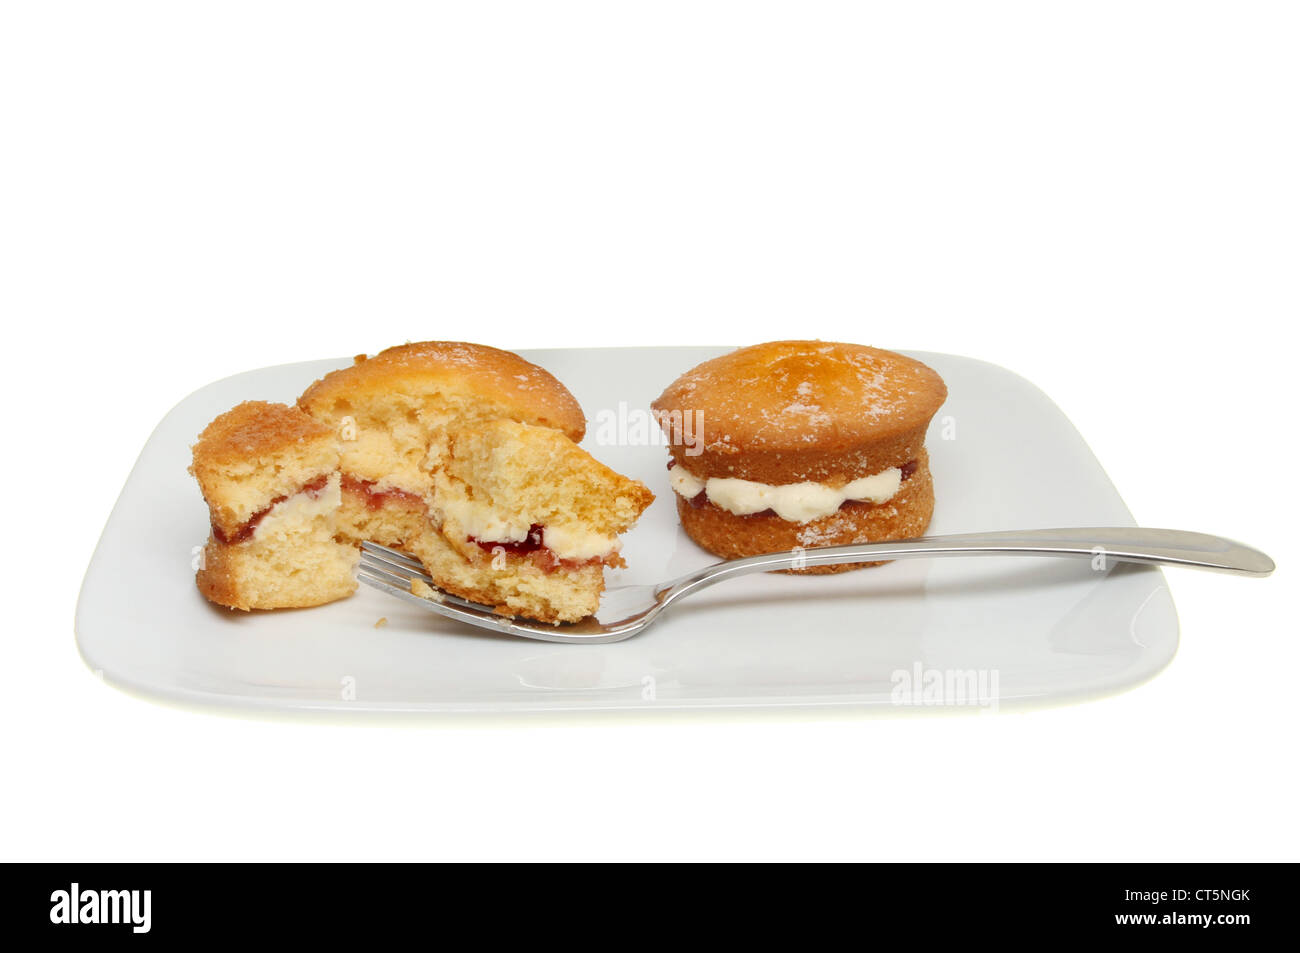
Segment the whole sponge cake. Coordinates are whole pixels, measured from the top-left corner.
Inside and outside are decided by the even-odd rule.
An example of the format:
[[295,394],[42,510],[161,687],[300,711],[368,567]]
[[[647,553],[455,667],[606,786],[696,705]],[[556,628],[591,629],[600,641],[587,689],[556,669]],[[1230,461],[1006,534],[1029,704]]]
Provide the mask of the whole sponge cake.
[[[943,380],[928,366],[899,354],[861,345],[814,341],[777,341],[744,348],[694,367],[672,383],[652,405],[670,440],[670,476],[682,524],[689,536],[710,552],[729,558],[811,547],[921,536],[933,513],[934,495],[924,441],[929,422],[947,397]],[[845,565],[803,570],[807,572],[835,572],[858,567]]]
[[354,547],[336,540],[335,516],[341,497],[337,442],[332,431],[299,410],[283,405],[250,400],[219,416],[204,430],[194,446],[191,470],[209,507],[212,530],[195,577],[200,591],[212,602],[242,610],[314,606],[347,596],[355,590],[354,571],[359,557]]

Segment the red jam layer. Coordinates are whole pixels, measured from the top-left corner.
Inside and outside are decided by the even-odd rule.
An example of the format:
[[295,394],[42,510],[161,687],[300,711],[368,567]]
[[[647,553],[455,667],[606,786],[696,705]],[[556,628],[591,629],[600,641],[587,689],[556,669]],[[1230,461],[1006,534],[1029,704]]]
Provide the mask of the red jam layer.
[[472,536],[467,539],[490,554],[495,554],[495,548],[500,547],[509,555],[516,557],[530,555],[546,548],[542,541],[544,528],[541,524],[532,524],[526,538],[521,541],[497,542],[481,540]]
[[[265,507],[254,514],[233,533],[227,534],[213,522],[212,527],[212,535],[221,543],[231,545],[246,541],[255,533],[258,525],[275,506],[296,494],[277,496]],[[313,498],[317,497],[328,483],[330,475],[325,474],[303,486],[297,493],[304,493]]]
[[[905,482],[916,473],[919,466],[919,460],[911,460],[900,467],[901,474],[900,483]],[[709,504],[706,491],[702,491],[686,501],[693,507],[699,508]],[[867,508],[878,505],[867,501],[847,500],[838,508],[842,510],[848,508]],[[775,515],[773,510],[767,509],[750,514],[745,514],[745,518],[752,517],[762,517]],[[671,459],[667,465],[670,470],[676,465],[676,461]]]
[[363,499],[368,510],[378,510],[388,503],[400,503],[408,506],[417,505],[423,508],[425,504],[421,496],[396,488],[389,488],[381,490],[374,489],[376,481],[361,479],[346,474],[342,475],[342,489]]
[[490,556],[495,556],[499,547],[507,556],[519,559],[526,559],[545,572],[553,572],[563,569],[576,569],[591,565],[605,563],[618,566],[617,556],[613,554],[608,557],[595,557],[585,560],[562,559],[543,543],[544,527],[540,524],[532,524],[525,540],[505,542],[482,540],[475,537],[468,537],[468,541],[478,546]]

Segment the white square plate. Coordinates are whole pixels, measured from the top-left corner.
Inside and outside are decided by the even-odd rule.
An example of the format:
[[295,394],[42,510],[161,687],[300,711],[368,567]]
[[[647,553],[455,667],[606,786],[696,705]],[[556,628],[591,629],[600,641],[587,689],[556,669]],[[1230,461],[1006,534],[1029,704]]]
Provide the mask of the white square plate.
[[[165,417],[146,444],[104,531],[85,578],[75,620],[79,647],[88,665],[122,687],[182,702],[255,708],[425,711],[830,706],[1051,701],[1107,693],[1141,683],[1167,664],[1177,649],[1179,626],[1160,570],[1123,564],[1099,572],[1084,561],[1018,557],[904,561],[834,576],[755,575],[716,586],[673,607],[653,628],[625,643],[581,646],[522,641],[463,626],[364,587],[351,599],[311,610],[235,613],[209,605],[195,589],[191,559],[208,534],[207,510],[187,469],[192,441],[212,418],[244,399],[291,401],[314,379],[349,361],[323,361],[258,369],[214,383],[187,397]],[[967,358],[919,352],[946,380],[950,394],[928,437],[937,499],[931,534],[1096,525],[1134,525],[1128,510],[1078,432],[1044,393],[1006,369]],[[523,351],[569,386],[588,414],[587,448],[607,464],[646,483],[659,496],[623,545],[629,569],[609,572],[609,585],[662,581],[712,561],[678,527],[663,449],[652,429],[635,427],[652,399],[680,373],[725,347]],[[631,425],[611,444],[618,417]]]

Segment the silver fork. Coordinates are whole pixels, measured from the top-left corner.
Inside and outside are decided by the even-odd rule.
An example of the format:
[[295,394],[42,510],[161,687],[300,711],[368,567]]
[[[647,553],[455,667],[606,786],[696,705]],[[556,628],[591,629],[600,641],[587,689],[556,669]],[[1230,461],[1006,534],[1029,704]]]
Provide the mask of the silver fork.
[[[488,607],[441,592],[417,560],[396,550],[368,542],[364,543],[358,575],[359,581],[444,616],[504,634],[543,641],[591,644],[617,642],[633,637],[648,628],[671,603],[724,580],[762,571],[921,557],[993,555],[1074,557],[1083,559],[1190,567],[1260,577],[1272,574],[1276,564],[1265,553],[1225,538],[1180,530],[1111,527],[1050,529],[925,537],[906,540],[808,549],[719,562],[661,584],[618,587],[605,591],[597,615],[578,622],[556,626],[502,615]],[[435,591],[432,599],[413,594],[410,588],[416,579]]]

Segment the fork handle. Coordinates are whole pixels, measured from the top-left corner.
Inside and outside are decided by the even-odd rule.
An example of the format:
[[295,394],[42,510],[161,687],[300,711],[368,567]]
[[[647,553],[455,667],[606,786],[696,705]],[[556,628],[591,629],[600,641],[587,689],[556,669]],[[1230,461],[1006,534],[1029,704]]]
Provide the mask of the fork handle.
[[1111,561],[1180,566],[1260,577],[1273,573],[1276,564],[1261,551],[1226,538],[1188,531],[1123,527],[1047,529],[923,537],[905,540],[795,550],[717,563],[678,579],[668,586],[668,599],[740,575],[757,572],[919,557],[998,555],[1069,557],[1100,560],[1108,568]]

